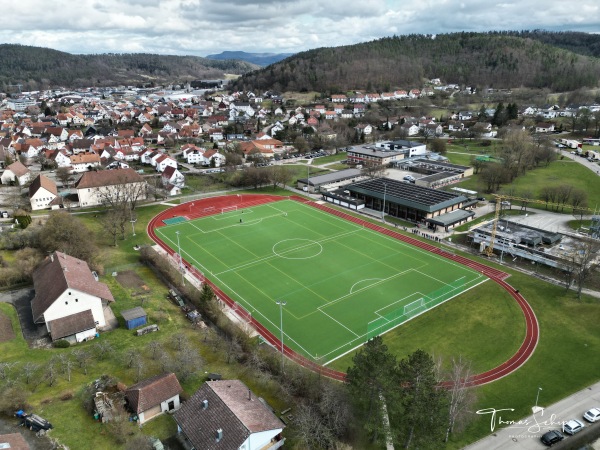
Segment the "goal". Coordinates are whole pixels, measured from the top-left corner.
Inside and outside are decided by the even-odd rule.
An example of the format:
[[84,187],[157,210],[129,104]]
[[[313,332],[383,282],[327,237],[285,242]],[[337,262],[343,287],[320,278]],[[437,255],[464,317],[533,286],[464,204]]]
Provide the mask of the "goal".
[[423,297],[419,299],[408,304],[404,306],[404,315],[410,315],[419,310],[425,306],[424,298]]
[[238,207],[236,206],[230,206],[221,209],[221,214],[227,213],[228,212],[237,211]]

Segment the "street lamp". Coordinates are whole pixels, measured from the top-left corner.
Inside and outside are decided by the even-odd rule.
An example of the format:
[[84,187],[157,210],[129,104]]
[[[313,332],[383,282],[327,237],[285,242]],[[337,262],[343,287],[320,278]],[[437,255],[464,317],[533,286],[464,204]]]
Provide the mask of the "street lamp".
[[280,331],[281,353],[281,372],[283,375],[284,369],[284,335],[283,330],[282,311],[283,306],[286,306],[286,301],[276,301],[276,304],[279,305],[280,309]]
[[180,231],[176,231],[177,239],[178,250],[179,260],[179,269],[181,273],[182,280],[182,284],[185,285],[184,277],[184,273],[183,269],[181,252],[180,241]]
[[131,208],[130,209],[130,217],[131,217],[130,221],[132,225],[132,235],[135,236],[136,236],[134,225],[137,220],[137,219],[133,217],[133,212]]
[[537,410],[539,397],[540,391],[542,391],[542,388],[540,387],[538,387],[538,391],[537,392],[535,406],[535,410]]
[[383,202],[382,215],[382,219],[385,224],[385,209],[386,193],[387,185],[384,181],[384,191]]

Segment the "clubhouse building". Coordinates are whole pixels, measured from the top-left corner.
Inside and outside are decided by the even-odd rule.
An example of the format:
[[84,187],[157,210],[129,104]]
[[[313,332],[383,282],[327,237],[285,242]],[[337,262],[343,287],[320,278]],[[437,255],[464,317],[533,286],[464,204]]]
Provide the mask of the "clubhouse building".
[[322,198],[327,202],[357,210],[366,208],[376,211],[384,211],[386,215],[423,225],[435,230],[442,226],[447,232],[449,228],[471,221],[476,214],[470,210],[477,203],[463,195],[429,188],[401,181],[385,178],[374,178],[344,186],[343,190],[322,193]]

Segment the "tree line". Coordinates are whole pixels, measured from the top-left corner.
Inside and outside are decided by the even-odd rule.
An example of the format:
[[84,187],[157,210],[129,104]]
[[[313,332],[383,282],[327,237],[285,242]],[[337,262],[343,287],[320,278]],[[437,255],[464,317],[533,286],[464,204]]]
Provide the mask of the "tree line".
[[233,84],[233,89],[273,89],[279,91],[311,91],[335,93],[358,89],[381,92],[398,88],[421,87],[423,78],[439,78],[447,82],[481,87],[510,88],[517,86],[535,88],[548,88],[554,91],[570,91],[586,86],[597,86],[600,63],[594,58],[563,49],[530,37],[500,33],[464,33],[394,36],[354,45],[329,48],[321,48],[299,53],[283,61],[243,76]]

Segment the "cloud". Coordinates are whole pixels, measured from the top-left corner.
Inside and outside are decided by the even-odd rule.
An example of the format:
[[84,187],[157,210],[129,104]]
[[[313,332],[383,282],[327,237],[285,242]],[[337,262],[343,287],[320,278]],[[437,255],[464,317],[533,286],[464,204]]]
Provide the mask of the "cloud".
[[0,42],[44,46],[74,53],[137,52],[204,55],[225,50],[242,50],[254,52],[295,52],[317,47],[344,45],[367,41],[395,34],[421,33],[432,34],[467,31],[545,29],[600,32],[600,3],[596,0],[581,0],[575,4],[561,0],[548,0],[541,5],[538,0],[508,0],[485,2],[478,0],[424,0],[408,3],[392,0],[332,0],[320,2],[305,0],[58,0],[50,6],[40,0],[18,0],[3,8],[3,25],[0,31]]

